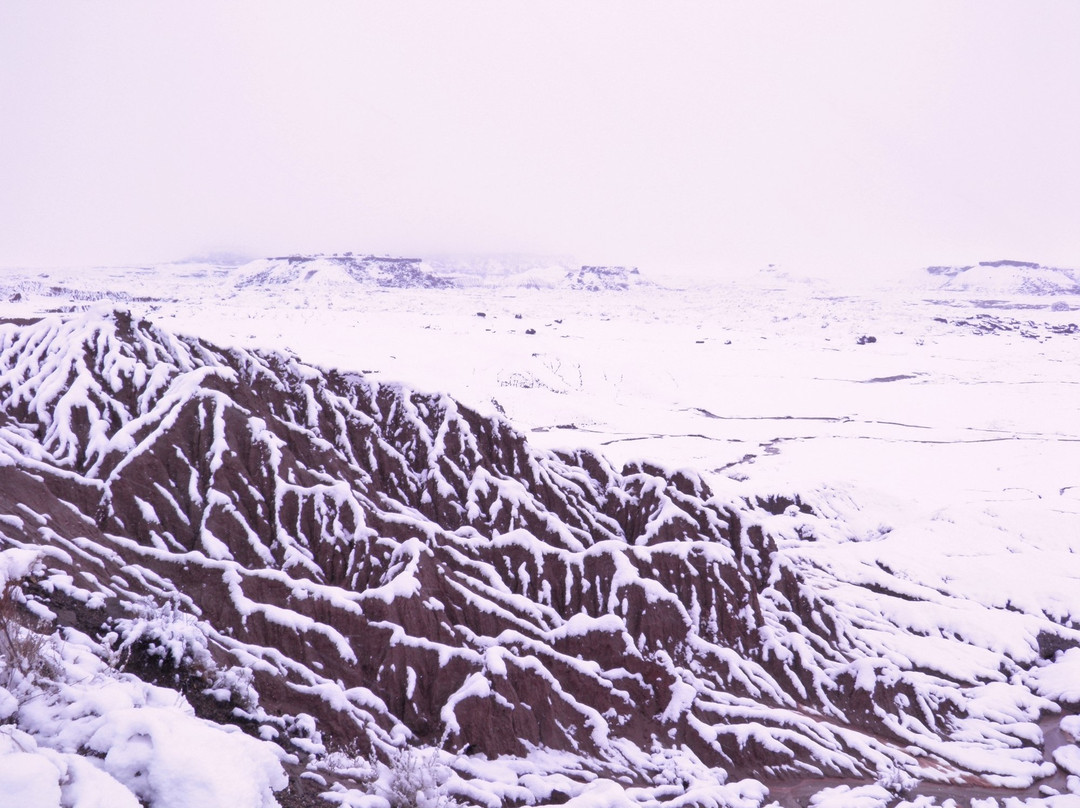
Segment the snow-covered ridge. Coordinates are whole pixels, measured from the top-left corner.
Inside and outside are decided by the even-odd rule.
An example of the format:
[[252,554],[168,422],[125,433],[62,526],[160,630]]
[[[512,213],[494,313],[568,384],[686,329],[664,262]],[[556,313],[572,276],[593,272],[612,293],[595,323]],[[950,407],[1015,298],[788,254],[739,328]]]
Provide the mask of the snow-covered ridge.
[[[892,794],[919,781],[1025,788],[1054,773],[1038,721],[1078,698],[1062,682],[1073,664],[1080,622],[1064,596],[1052,612],[1038,599],[966,599],[952,589],[909,580],[900,562],[877,564],[862,549],[886,538],[888,527],[866,534],[846,523],[838,502],[816,497],[718,497],[698,475],[637,463],[618,469],[593,452],[540,452],[501,418],[480,416],[451,399],[322,369],[283,354],[218,348],[121,311],[0,326],[0,546],[41,554],[20,595],[58,641],[71,636],[114,666],[111,672],[178,687],[204,720],[232,722],[277,745],[282,765],[321,788],[365,805],[360,793],[377,791],[405,749],[440,748],[456,799],[493,806],[581,798],[583,805],[638,787],[645,804],[676,803],[690,790],[705,789],[714,805],[762,806],[781,777],[845,776]],[[60,742],[19,707],[8,715],[44,751]],[[1076,562],[1062,553],[1063,581]],[[842,557],[851,564],[841,577],[833,567]]]
[[239,289],[275,287],[303,291],[322,286],[350,287],[357,284],[387,288],[448,288],[459,285],[484,285],[515,288],[559,288],[578,291],[624,291],[647,284],[637,268],[621,266],[583,266],[571,268],[555,262],[546,266],[499,272],[484,271],[485,265],[459,267],[455,270],[435,267],[419,258],[395,258],[347,253],[339,255],[300,255],[261,259],[240,267],[235,273],[235,286]]
[[419,259],[346,254],[338,255],[299,255],[261,259],[244,265],[236,271],[235,283],[238,288],[266,286],[285,286],[304,288],[308,286],[345,285],[361,284],[387,288],[446,288],[454,285],[452,280],[436,274]]
[[1080,269],[1063,268],[1044,266],[1034,262],[1011,260],[994,260],[967,266],[931,266],[925,270],[931,277],[943,279],[938,285],[941,290],[1002,295],[1080,295]]

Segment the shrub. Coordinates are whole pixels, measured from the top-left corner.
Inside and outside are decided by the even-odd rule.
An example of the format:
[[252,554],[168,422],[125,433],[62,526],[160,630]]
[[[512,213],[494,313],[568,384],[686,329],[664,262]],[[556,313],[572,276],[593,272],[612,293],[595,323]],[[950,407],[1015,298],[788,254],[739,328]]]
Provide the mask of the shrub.
[[385,795],[393,808],[460,808],[460,803],[445,793],[444,786],[450,775],[450,769],[438,759],[438,751],[434,749],[419,750],[407,748],[397,754],[392,763]]
[[46,675],[51,669],[45,653],[49,638],[38,631],[38,621],[29,614],[22,604],[23,598],[16,581],[10,579],[4,582],[0,595],[0,657],[3,663],[6,684],[12,684],[13,674],[17,673],[24,677]]
[[134,657],[142,655],[153,661],[165,672],[184,671],[202,674],[214,668],[208,645],[208,625],[199,621],[195,616],[183,611],[177,603],[168,600],[162,603],[147,598],[130,604],[135,617],[112,620],[112,630],[104,638],[104,643],[111,651],[111,664],[118,669],[126,669]]

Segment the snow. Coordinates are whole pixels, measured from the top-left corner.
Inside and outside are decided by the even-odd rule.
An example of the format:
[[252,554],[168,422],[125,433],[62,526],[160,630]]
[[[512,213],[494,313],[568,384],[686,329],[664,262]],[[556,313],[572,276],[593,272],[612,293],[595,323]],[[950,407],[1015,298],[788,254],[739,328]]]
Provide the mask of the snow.
[[286,786],[285,775],[280,770],[277,756],[263,743],[237,733],[221,738],[219,729],[207,726],[197,720],[179,716],[172,709],[145,707],[140,709],[114,710],[86,741],[88,748],[104,754],[103,769],[138,797],[157,808],[182,808],[193,805],[221,808],[236,806],[267,808],[278,805],[271,792]]
[[1060,746],[1054,750],[1053,755],[1054,762],[1063,770],[1072,775],[1080,775],[1080,747],[1074,745]]
[[[87,650],[98,648],[91,639],[70,633],[68,640],[42,635],[37,652],[42,662],[19,668],[0,658],[0,712],[6,723],[0,727],[0,805],[17,808],[187,808],[193,804],[213,808],[278,808],[273,793],[287,784],[279,750],[272,745],[197,718],[180,693],[149,685],[117,672]],[[36,555],[20,549],[0,551],[0,569],[6,582],[17,583],[32,573]],[[152,631],[164,638],[164,651],[170,655],[184,654],[194,632],[189,627],[179,632],[181,648],[176,647],[177,630],[160,631],[144,619],[132,629],[140,634]],[[6,623],[5,632],[33,633]],[[165,624],[183,625],[183,621],[167,618]]]
[[1080,703],[1080,648],[1069,648],[1060,654],[1051,664],[1032,670],[1029,675],[1033,691],[1048,698],[1074,703]]
[[1062,718],[1060,723],[1060,727],[1063,733],[1071,740],[1075,742],[1080,742],[1080,716],[1076,715],[1069,715]]
[[6,587],[9,582],[16,582],[28,576],[41,554],[38,550],[27,548],[0,550],[0,589]]
[[[137,808],[141,803],[154,808],[184,808],[195,804],[212,808],[277,808],[273,793],[287,783],[274,746],[196,718],[180,694],[115,674],[90,655],[53,637],[56,664],[64,666],[67,683],[37,691],[28,677],[16,682],[18,725],[0,727],[0,805],[49,808]],[[0,690],[6,704],[14,697],[6,690]]]
[[0,783],[3,783],[3,790],[0,794],[0,805],[4,808],[55,808],[60,804],[61,794],[59,783],[59,772],[53,764],[43,756],[22,752],[10,752],[0,757]]
[[832,788],[827,788],[816,794],[811,798],[810,803],[811,808],[886,808],[894,801],[895,796],[883,787],[878,785],[873,785],[854,787],[842,785]]
[[599,779],[590,784],[577,796],[563,803],[571,808],[637,808],[637,803],[630,798],[623,787],[616,783],[605,779]]

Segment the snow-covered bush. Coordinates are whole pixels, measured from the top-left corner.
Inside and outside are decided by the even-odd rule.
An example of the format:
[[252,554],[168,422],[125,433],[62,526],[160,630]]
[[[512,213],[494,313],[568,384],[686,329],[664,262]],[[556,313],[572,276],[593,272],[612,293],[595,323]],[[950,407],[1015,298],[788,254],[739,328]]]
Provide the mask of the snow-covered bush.
[[879,770],[876,780],[876,785],[883,787],[892,794],[898,796],[904,796],[912,792],[919,785],[919,780],[911,775],[899,766],[895,764],[890,764]]
[[182,610],[179,604],[171,601],[160,604],[148,600],[135,605],[133,617],[114,619],[103,643],[109,650],[109,664],[117,670],[127,670],[155,682],[179,687],[192,698],[202,693],[220,702],[227,702],[247,708],[254,706],[259,700],[252,686],[251,670],[241,667],[224,668],[218,665],[210,650],[210,637],[214,630],[209,624]]
[[34,631],[29,624],[29,618],[20,611],[17,587],[13,582],[9,582],[0,592],[0,665],[4,684],[12,684],[12,675],[35,676],[44,673],[48,668],[45,652],[47,638],[44,634]]
[[26,677],[35,678],[49,674],[50,668],[47,653],[48,637],[37,629],[37,622],[25,608],[19,582],[29,576],[37,560],[37,554],[23,549],[10,549],[0,553],[0,684],[13,687],[15,680]]
[[213,662],[208,646],[208,626],[202,623],[192,614],[182,611],[176,602],[167,601],[163,604],[143,602],[134,605],[134,617],[117,619],[112,623],[113,631],[104,640],[113,650],[112,662],[117,667],[124,667],[134,652],[140,650],[163,667],[171,669],[193,669],[205,671],[213,667]]
[[378,779],[379,769],[378,761],[373,748],[365,756],[354,743],[328,751],[326,755],[317,761],[318,768],[326,770],[352,779],[363,784],[371,785]]
[[450,775],[450,770],[439,758],[439,752],[435,749],[418,749],[406,748],[398,753],[392,763],[383,796],[389,801],[392,808],[459,808],[460,803],[445,793],[444,786]]
[[109,667],[100,657],[100,647],[90,638],[71,630],[45,637],[44,649],[53,669],[48,680],[19,677],[17,690],[0,689],[0,808],[205,808],[280,808],[274,793],[287,787],[289,781],[282,764],[287,758],[277,745],[251,737],[233,728],[198,718],[181,693],[173,689],[154,686]]

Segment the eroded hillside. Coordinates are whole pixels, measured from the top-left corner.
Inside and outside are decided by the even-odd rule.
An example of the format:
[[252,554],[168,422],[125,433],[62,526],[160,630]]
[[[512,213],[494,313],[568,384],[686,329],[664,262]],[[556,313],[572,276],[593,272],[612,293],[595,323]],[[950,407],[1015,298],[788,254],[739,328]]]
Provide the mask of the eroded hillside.
[[[1023,788],[1054,772],[1032,723],[1055,706],[1002,674],[992,700],[980,690],[996,676],[953,675],[884,657],[873,639],[887,624],[841,608],[829,580],[797,550],[836,533],[832,517],[794,497],[739,500],[715,496],[699,476],[638,464],[616,469],[596,453],[535,451],[505,419],[481,416],[451,400],[316,367],[282,354],[220,348],[118,311],[3,326],[0,337],[0,531],[3,547],[34,549],[40,560],[20,591],[50,631],[74,630],[119,670],[181,690],[202,716],[278,743],[292,772],[317,771],[323,785],[363,793],[372,782],[325,767],[328,756],[341,750],[385,763],[412,747],[435,747],[451,755],[457,799],[494,805],[559,801],[577,793],[598,776],[672,797],[680,783],[834,777],[909,787],[919,778]],[[1010,676],[1075,643],[1077,632],[1049,618],[1025,629],[1029,642],[1005,654]],[[884,574],[874,584],[883,598],[925,599]],[[730,804],[762,804],[764,788],[723,791]],[[492,773],[491,760],[521,761]]]

